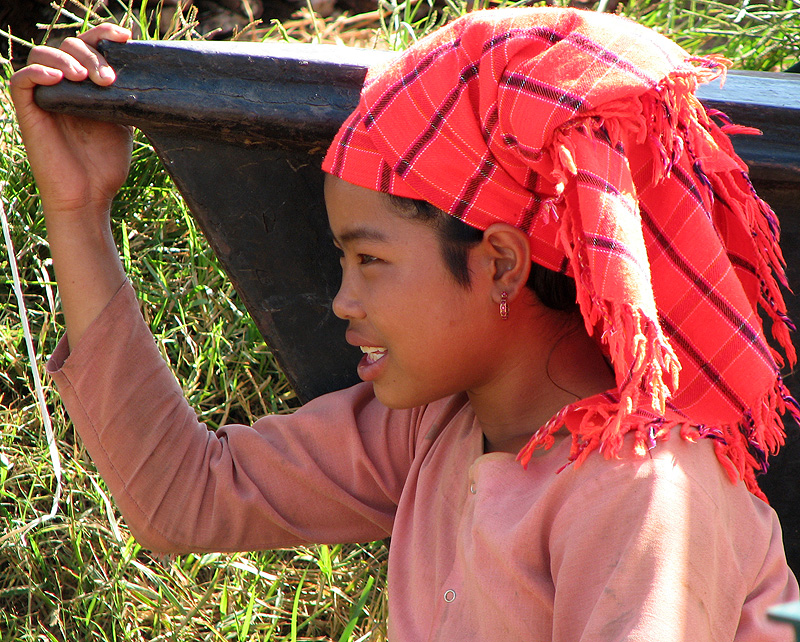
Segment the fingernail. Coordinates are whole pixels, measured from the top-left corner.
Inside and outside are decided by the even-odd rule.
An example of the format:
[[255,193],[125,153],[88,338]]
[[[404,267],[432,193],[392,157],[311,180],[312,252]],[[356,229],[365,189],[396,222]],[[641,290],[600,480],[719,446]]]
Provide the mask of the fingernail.
[[102,78],[110,80],[115,78],[114,71],[109,67],[101,67],[99,70],[99,74]]

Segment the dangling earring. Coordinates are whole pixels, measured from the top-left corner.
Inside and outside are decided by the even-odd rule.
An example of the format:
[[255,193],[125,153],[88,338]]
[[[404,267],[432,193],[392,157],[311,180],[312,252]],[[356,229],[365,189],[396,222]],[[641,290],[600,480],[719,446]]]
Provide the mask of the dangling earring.
[[508,294],[504,290],[501,294],[501,300],[499,305],[500,317],[503,321],[508,320],[509,315],[508,306]]

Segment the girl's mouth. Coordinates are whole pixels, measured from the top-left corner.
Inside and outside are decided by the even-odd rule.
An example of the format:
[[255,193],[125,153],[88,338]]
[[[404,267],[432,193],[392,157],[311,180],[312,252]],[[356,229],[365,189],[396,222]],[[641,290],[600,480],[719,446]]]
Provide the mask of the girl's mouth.
[[367,365],[371,365],[375,363],[385,356],[387,352],[386,348],[381,347],[361,346],[360,348],[362,352],[366,355],[364,359]]
[[358,365],[358,373],[360,378],[364,381],[375,381],[385,369],[388,360],[384,359],[388,351],[385,347],[360,346],[364,355]]

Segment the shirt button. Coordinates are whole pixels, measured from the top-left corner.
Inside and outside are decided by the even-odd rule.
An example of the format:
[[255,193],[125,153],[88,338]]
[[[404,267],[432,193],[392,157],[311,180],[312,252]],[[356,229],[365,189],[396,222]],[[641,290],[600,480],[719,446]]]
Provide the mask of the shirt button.
[[450,603],[454,601],[456,597],[456,592],[451,589],[447,590],[444,594],[444,601],[448,603]]
[[476,487],[474,482],[470,484],[469,490],[471,494],[476,494],[477,492]]

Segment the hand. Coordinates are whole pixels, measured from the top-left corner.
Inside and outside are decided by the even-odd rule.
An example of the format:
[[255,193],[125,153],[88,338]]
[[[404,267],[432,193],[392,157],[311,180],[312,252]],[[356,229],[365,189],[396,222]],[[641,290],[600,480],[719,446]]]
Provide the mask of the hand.
[[59,49],[43,46],[35,47],[30,53],[27,66],[15,73],[10,80],[10,90],[23,140],[39,191],[49,228],[52,222],[75,222],[82,217],[93,216],[107,217],[112,200],[127,176],[131,152],[131,130],[127,127],[44,111],[35,104],[33,96],[35,87],[53,85],[64,79],[74,81],[89,79],[100,86],[109,86],[116,78],[113,70],[95,48],[101,39],[124,43],[131,38],[130,31],[113,24],[101,24],[74,38],[67,38]]

